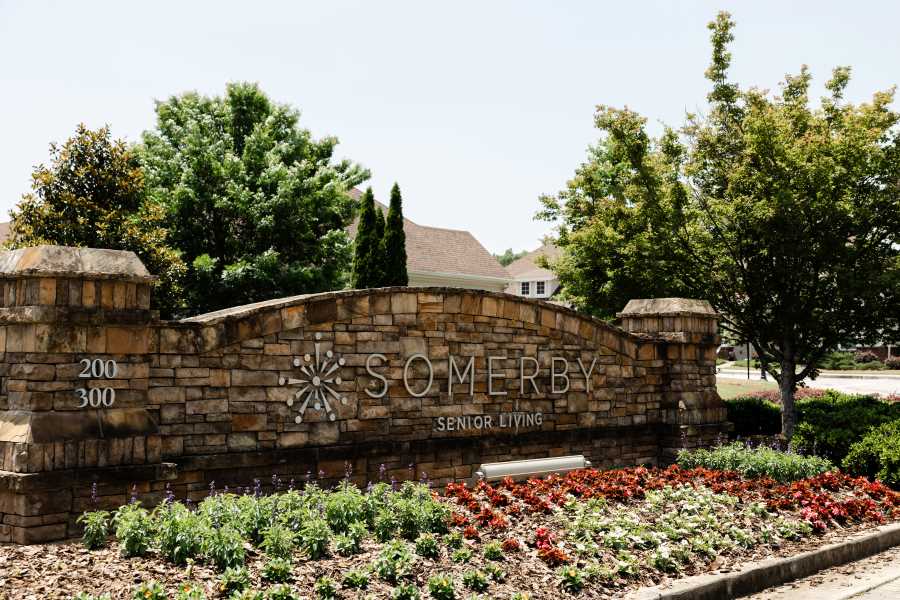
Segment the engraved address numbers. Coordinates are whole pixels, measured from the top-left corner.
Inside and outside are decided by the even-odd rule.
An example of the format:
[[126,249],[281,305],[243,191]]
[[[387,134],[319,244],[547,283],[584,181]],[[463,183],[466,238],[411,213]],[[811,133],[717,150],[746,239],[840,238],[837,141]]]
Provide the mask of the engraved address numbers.
[[[75,391],[80,403],[77,408],[84,408],[89,406],[93,408],[110,407],[115,403],[115,389],[111,387],[78,387]],[[81,370],[78,376],[81,379],[112,379],[116,377],[118,370],[116,360],[93,359],[85,358],[80,360]]]

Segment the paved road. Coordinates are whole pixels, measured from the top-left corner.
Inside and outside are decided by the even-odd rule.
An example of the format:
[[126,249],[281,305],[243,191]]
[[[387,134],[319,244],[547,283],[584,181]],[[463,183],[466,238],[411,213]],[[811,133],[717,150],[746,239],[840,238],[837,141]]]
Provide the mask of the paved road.
[[882,553],[853,563],[828,569],[810,577],[761,592],[745,598],[746,600],[900,600],[900,547],[896,547]]
[[[864,378],[857,378],[839,377],[823,375],[814,380],[806,379],[806,385],[813,388],[825,388],[834,389],[848,393],[876,393],[885,395],[894,394],[900,395],[900,376],[868,376]],[[728,379],[747,380],[746,371],[724,370],[718,373],[717,377]],[[759,370],[751,370],[751,381],[759,381]]]

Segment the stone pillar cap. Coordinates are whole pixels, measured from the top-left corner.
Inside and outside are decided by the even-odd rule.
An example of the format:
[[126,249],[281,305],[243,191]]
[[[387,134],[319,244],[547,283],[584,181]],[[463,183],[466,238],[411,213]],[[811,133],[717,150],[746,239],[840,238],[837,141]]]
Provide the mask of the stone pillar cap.
[[89,279],[105,279],[138,283],[151,283],[156,279],[146,268],[134,252],[130,251],[49,245],[38,246],[0,252],[0,278],[39,277],[59,277]]
[[705,300],[682,298],[654,298],[650,299],[631,299],[620,313],[616,313],[618,318],[628,317],[655,316],[682,316],[686,315],[699,316],[707,316],[711,318],[716,318],[720,315],[715,311],[709,302]]

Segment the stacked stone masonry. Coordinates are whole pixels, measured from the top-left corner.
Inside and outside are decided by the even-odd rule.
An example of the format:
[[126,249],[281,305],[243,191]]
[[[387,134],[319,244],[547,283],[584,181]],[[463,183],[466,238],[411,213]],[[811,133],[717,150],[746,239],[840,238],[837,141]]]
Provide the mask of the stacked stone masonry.
[[[73,519],[91,504],[91,486],[96,483],[100,505],[111,508],[126,501],[134,488],[147,503],[160,499],[167,485],[178,497],[203,498],[213,480],[217,487],[247,485],[255,479],[305,480],[308,476],[339,479],[349,470],[358,484],[378,478],[381,465],[396,479],[425,476],[436,483],[470,478],[480,463],[583,453],[598,467],[669,462],[679,448],[708,443],[726,429],[725,411],[715,389],[716,316],[706,303],[668,298],[668,305],[631,303],[620,316],[629,332],[552,304],[502,294],[443,288],[355,290],[282,299],[225,310],[175,322],[159,320],[149,308],[151,276],[120,256],[117,268],[60,272],[40,265],[50,259],[32,256],[28,268],[0,267],[0,497],[0,541],[28,542],[63,538],[78,532]],[[84,406],[78,389],[115,389],[111,405]],[[75,249],[40,247],[31,251],[53,254]],[[460,381],[471,357],[474,376]],[[100,377],[90,366],[100,360]]]

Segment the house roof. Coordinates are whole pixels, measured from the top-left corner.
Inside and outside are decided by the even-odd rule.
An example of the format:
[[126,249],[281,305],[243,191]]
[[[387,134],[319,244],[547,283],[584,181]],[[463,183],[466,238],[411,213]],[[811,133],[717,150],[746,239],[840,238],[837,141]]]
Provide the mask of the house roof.
[[537,263],[539,257],[544,256],[551,261],[558,259],[561,254],[560,249],[554,245],[546,242],[544,245],[509,264],[506,268],[510,275],[516,279],[550,279],[555,278],[555,274],[550,270],[539,266]]
[[[417,224],[404,217],[404,231],[406,239],[407,267],[408,272],[462,275],[493,279],[509,280],[510,276],[506,269],[485,249],[469,231],[424,226]],[[357,220],[348,229],[348,234],[355,238]],[[358,199],[362,194],[355,188],[350,195]],[[376,203],[386,215],[388,207],[377,201]]]

